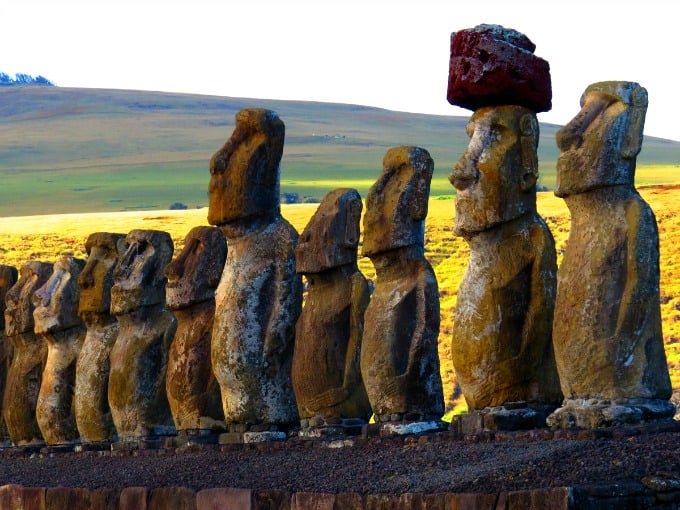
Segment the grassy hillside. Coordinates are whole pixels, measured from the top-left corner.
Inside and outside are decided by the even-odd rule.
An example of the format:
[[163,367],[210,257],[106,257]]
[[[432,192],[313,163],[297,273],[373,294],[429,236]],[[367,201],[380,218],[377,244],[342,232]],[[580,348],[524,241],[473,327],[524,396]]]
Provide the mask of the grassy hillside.
[[[207,205],[208,162],[211,156],[231,135],[235,112],[245,107],[264,107],[277,111],[286,125],[286,140],[281,175],[281,191],[319,199],[327,192],[339,186],[355,186],[363,196],[379,174],[386,149],[400,145],[417,145],[429,150],[436,163],[431,196],[453,195],[453,189],[446,178],[468,143],[465,131],[466,117],[440,116],[404,113],[360,106],[293,101],[276,101],[151,92],[45,87],[0,87],[0,216],[108,211],[161,210],[178,201],[193,208]],[[639,159],[638,184],[677,182],[680,178],[680,143],[647,137]],[[557,150],[554,135],[558,126],[542,124],[539,151],[541,185],[552,187]]]
[[[99,230],[125,233],[136,228],[167,230],[173,238],[176,250],[181,249],[184,236],[193,226],[206,224],[207,209],[184,211],[100,213],[36,216],[4,219],[0,235],[0,263],[19,266],[29,259],[52,261],[62,252],[71,251],[82,257],[85,240],[90,233]],[[434,267],[438,279],[441,305],[441,323],[439,343],[442,376],[449,409],[463,409],[463,401],[456,388],[454,371],[450,358],[450,346],[457,289],[466,266],[469,252],[465,242],[453,236],[452,228],[454,208],[453,199],[431,200],[426,227],[426,255]],[[661,296],[665,346],[674,389],[680,389],[680,255],[676,249],[680,244],[680,186],[643,188],[640,192],[656,213],[660,232],[661,268]],[[563,253],[569,231],[569,214],[564,202],[550,193],[538,193],[538,207],[554,235],[559,254]],[[283,215],[301,232],[317,206],[312,204],[282,206]],[[369,260],[361,257],[358,264],[367,277],[374,278],[375,272]]]

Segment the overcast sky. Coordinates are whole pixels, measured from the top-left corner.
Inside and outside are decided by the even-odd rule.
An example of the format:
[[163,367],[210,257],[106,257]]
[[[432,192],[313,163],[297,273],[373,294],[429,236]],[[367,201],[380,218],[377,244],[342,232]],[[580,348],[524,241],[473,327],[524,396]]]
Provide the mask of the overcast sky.
[[450,105],[446,100],[450,33],[486,22],[520,30],[536,44],[535,54],[550,63],[553,92],[553,110],[539,114],[539,121],[565,125],[578,111],[581,93],[591,83],[606,80],[636,81],[648,89],[649,99],[645,134],[680,141],[677,73],[680,42],[673,0],[592,0],[550,1],[508,0],[390,1],[386,0],[304,1],[224,0],[220,3],[207,1],[91,0],[78,2],[51,0],[2,0],[0,7],[0,70],[13,76],[17,72],[45,76],[60,86],[153,90],[255,98],[312,100],[367,105],[402,111],[469,116],[471,112]]

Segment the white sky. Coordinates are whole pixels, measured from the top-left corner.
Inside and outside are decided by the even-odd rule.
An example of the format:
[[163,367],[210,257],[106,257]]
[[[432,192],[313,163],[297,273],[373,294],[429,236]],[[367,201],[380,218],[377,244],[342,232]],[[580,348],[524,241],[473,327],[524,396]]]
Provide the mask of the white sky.
[[553,92],[553,110],[539,114],[539,121],[565,125],[579,110],[579,98],[588,84],[605,80],[635,81],[647,88],[650,102],[644,134],[680,141],[677,74],[680,45],[676,0],[534,0],[425,0],[265,1],[261,0],[185,1],[122,0],[116,1],[1,0],[0,7],[0,70],[13,76],[17,72],[45,76],[60,86],[155,90],[253,98],[292,99],[359,104],[412,112],[469,116],[471,112],[452,106],[446,101],[450,33],[484,23],[498,24],[524,32],[537,46],[534,54],[550,62]]

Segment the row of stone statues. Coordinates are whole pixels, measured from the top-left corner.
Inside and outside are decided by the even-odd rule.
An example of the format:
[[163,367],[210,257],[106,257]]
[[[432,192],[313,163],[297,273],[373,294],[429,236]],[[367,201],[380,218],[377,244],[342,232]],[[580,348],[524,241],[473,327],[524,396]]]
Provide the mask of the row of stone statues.
[[[437,280],[424,254],[424,227],[434,163],[425,148],[396,146],[385,154],[382,172],[366,197],[361,250],[376,267],[374,290],[357,268],[363,202],[355,189],[337,189],[326,196],[300,236],[280,214],[278,178],[286,128],[276,112],[247,108],[237,114],[234,133],[210,161],[208,222],[219,227],[196,227],[187,234],[182,252],[172,260],[173,242],[166,232],[138,230],[123,234],[95,233],[86,242],[87,262],[66,254],[53,265],[32,261],[20,268],[0,267],[0,288],[5,295],[5,336],[1,350],[8,367],[1,413],[13,445],[43,440],[49,444],[135,440],[185,430],[217,429],[276,438],[298,424],[305,432],[340,431],[374,417],[386,426],[414,422],[438,427],[444,408],[437,347],[440,318]],[[533,55],[534,45],[523,34],[491,24],[453,34],[448,101],[474,110],[467,127],[471,143],[449,177],[457,192],[454,231],[470,244],[470,261],[458,292],[454,322],[452,356],[457,378],[471,412],[497,408],[543,410],[551,427],[596,426],[670,417],[674,412],[661,332],[658,278],[658,238],[654,216],[634,189],[635,158],[640,149],[647,97],[645,89],[630,81],[591,84],[583,95],[581,112],[557,134],[559,157],[556,195],[564,197],[573,217],[565,258],[558,271],[553,237],[536,209],[538,125],[536,113],[551,107],[548,64]],[[304,307],[302,275],[308,283]]]

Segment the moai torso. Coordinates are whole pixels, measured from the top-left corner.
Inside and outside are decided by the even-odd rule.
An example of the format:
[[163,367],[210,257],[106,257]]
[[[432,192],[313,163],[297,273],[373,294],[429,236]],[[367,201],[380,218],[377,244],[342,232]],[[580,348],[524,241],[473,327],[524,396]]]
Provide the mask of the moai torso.
[[424,220],[427,214],[427,203],[434,164],[426,150],[414,147],[397,147],[389,150],[385,155],[382,175],[369,191],[364,226],[363,254],[370,257],[376,269],[377,282],[365,315],[365,328],[361,356],[361,371],[373,411],[381,420],[428,420],[441,417],[444,410],[437,341],[440,323],[438,290],[434,272],[424,256]]
[[167,267],[165,271],[168,281],[166,288],[167,308],[171,310],[177,319],[177,330],[170,349],[166,380],[166,388],[173,419],[178,430],[209,428],[218,420],[224,419],[219,386],[212,370],[211,361],[211,340],[215,310],[214,294],[222,273],[226,256],[226,239],[217,227],[195,227],[187,234],[183,250]]
[[69,444],[78,438],[73,407],[76,361],[84,339],[86,328],[77,314],[79,297],[77,278],[84,265],[84,261],[65,255],[55,262],[53,271],[47,282],[33,294],[35,331],[47,343],[47,356],[36,408],[36,418],[44,439],[48,445]]
[[296,326],[296,337],[292,373],[293,386],[301,419],[316,417],[323,421],[333,418],[358,418],[366,420],[370,417],[371,409],[361,375],[360,360],[364,315],[369,299],[368,283],[357,267],[357,250],[359,239],[359,224],[362,206],[361,198],[355,190],[338,189],[325,196],[317,211],[306,227],[296,250],[297,272],[306,275],[308,286],[307,298]]
[[99,232],[90,235],[85,245],[88,256],[86,264],[78,278],[80,292],[79,313],[87,328],[86,335],[76,363],[76,376],[74,406],[77,427],[82,443],[98,443],[112,440],[115,435],[115,429],[108,400],[108,385],[110,366],[110,353],[119,331],[118,320],[110,313],[111,301],[111,288],[113,284],[113,271],[123,248],[125,234]]
[[535,187],[537,175],[536,150],[538,139],[538,123],[532,110],[517,106],[482,107],[474,113],[468,125],[471,141],[464,155],[451,173],[450,179],[457,191],[454,233],[465,238],[470,247],[470,259],[458,292],[453,331],[452,356],[457,378],[470,409],[499,406],[507,402],[524,401],[558,404],[561,398],[551,339],[556,277],[556,257],[553,238],[543,220],[536,214]]
[[166,232],[146,230],[133,230],[126,237],[126,249],[114,270],[114,285],[111,290],[111,310],[119,321],[119,332],[110,354],[110,370],[108,390],[109,402],[118,437],[120,441],[135,440],[171,432],[174,428],[166,393],[166,371],[170,346],[176,330],[176,321],[172,313],[165,309],[165,280],[164,269],[171,260],[173,249],[172,240]]
[[[8,340],[5,333],[5,296],[7,292],[16,282],[18,278],[18,272],[15,267],[7,265],[0,265],[0,404],[2,403],[8,371],[11,363],[12,355],[12,345]],[[0,443],[5,441],[9,438],[3,416],[0,416]]]
[[10,439],[14,446],[42,441],[42,436],[36,420],[36,407],[47,354],[47,346],[39,336],[35,334],[33,315],[34,306],[31,300],[33,293],[47,281],[53,269],[52,264],[35,261],[30,261],[20,268],[19,279],[6,294],[5,331],[13,350],[12,360],[7,375],[7,382],[3,399],[3,414]]
[[564,198],[571,213],[571,228],[566,253],[559,269],[554,328],[555,352],[563,391],[567,399],[669,399],[671,390],[662,337],[659,295],[658,233],[653,212],[634,189],[635,158],[640,149],[647,102],[647,91],[634,82],[602,82],[589,86],[581,99],[582,110],[570,123],[557,133],[557,142],[561,152],[557,165],[556,195]]
[[296,321],[300,313],[302,292],[301,278],[295,273],[294,251],[298,238],[297,231],[280,215],[279,194],[279,165],[283,149],[284,125],[274,111],[247,109],[237,113],[235,130],[231,137],[213,157],[211,163],[209,222],[220,227],[227,238],[228,250],[224,271],[215,295],[216,309],[212,341],[212,363],[221,391],[226,424],[252,425],[257,424],[288,425],[299,421],[291,380],[291,367]]

